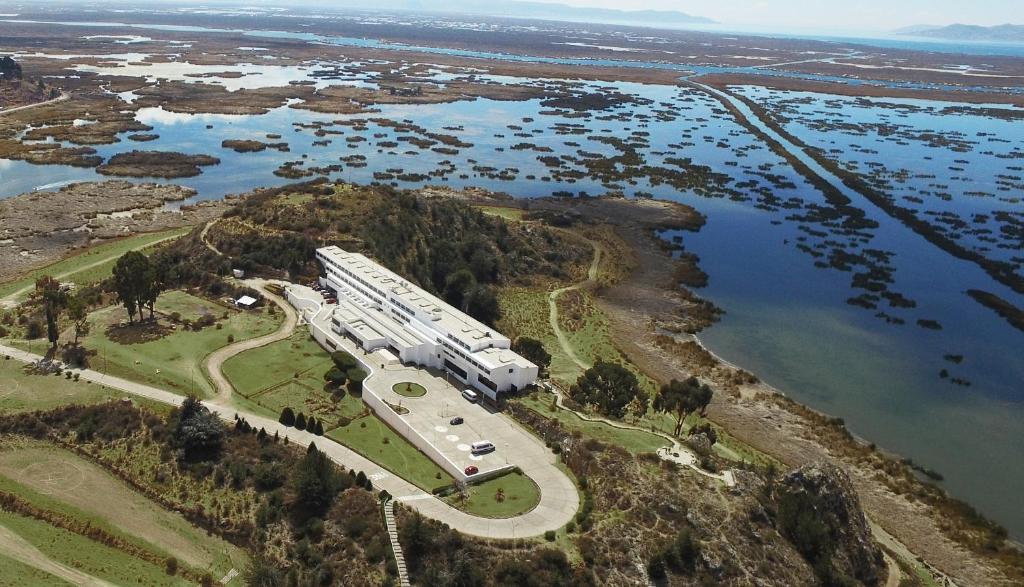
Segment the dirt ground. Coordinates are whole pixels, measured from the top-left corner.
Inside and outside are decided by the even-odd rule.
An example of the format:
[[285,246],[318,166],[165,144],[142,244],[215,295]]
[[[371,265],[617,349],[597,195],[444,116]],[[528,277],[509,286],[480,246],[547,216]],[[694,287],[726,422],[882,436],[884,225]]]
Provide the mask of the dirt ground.
[[167,201],[181,201],[195,194],[190,189],[175,185],[135,184],[124,181],[76,183],[55,192],[33,192],[0,200],[0,281],[32,268],[54,262],[67,255],[72,250],[100,240],[199,224],[221,215],[231,202],[213,201],[183,206],[178,211],[164,208]]

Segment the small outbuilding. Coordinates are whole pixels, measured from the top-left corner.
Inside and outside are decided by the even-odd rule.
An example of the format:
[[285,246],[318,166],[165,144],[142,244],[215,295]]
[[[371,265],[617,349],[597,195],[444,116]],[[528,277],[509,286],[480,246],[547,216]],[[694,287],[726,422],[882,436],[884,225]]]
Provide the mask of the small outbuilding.
[[234,303],[237,307],[245,309],[250,309],[256,304],[258,300],[252,296],[244,295],[236,299]]

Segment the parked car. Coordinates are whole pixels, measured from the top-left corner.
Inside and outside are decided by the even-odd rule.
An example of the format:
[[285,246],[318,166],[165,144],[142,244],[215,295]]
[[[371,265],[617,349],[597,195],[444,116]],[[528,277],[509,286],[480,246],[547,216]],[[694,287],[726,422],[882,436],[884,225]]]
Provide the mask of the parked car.
[[462,392],[462,396],[467,400],[473,403],[477,402],[479,400],[479,396],[474,390],[466,389]]
[[464,472],[467,476],[476,474],[479,472],[478,467],[471,465],[465,468]]
[[460,425],[464,423],[464,419],[461,417],[457,416],[452,418],[449,422],[450,425]]
[[489,453],[495,451],[495,447],[492,442],[486,441],[479,441],[471,444],[471,453],[474,455],[481,455]]

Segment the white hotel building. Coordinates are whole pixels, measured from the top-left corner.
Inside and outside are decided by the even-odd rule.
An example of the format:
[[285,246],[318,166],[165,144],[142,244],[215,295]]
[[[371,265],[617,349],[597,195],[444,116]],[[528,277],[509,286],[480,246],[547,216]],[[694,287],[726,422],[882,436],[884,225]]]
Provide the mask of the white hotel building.
[[538,375],[538,367],[510,350],[511,340],[453,307],[361,254],[347,252],[336,245],[317,249],[316,254],[326,273],[320,284],[336,292],[338,304],[332,315],[331,326],[334,333],[351,336],[367,352],[386,348],[403,362],[444,369],[461,381],[478,389],[493,400],[501,392],[519,390],[535,382]]

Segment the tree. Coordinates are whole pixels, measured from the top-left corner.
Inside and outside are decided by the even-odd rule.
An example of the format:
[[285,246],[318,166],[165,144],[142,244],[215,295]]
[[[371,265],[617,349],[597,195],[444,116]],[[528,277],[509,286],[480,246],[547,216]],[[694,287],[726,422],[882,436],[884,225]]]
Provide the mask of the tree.
[[81,336],[88,333],[88,305],[81,294],[72,296],[68,300],[67,307],[68,317],[72,320],[74,328],[74,344],[77,345]]
[[359,363],[354,356],[347,352],[343,351],[334,351],[331,355],[332,360],[337,368],[342,372],[346,372],[350,369],[357,367]]
[[640,387],[634,374],[620,365],[600,360],[585,372],[570,389],[570,396],[577,402],[596,406],[599,412],[609,417],[622,418],[626,411],[626,407],[635,399],[646,408],[648,396]]
[[367,372],[360,368],[353,368],[348,371],[346,375],[348,380],[348,387],[350,392],[354,394],[358,394],[362,392],[362,385],[367,376]]
[[336,366],[332,366],[324,375],[324,379],[333,385],[339,387],[345,383],[347,378],[346,376],[346,372]]
[[303,413],[300,412],[296,417],[294,425],[296,429],[301,430],[306,430],[306,418]]
[[473,274],[469,269],[463,268],[449,274],[445,280],[442,297],[450,304],[455,307],[464,309],[464,305],[468,292],[477,285],[476,279]]
[[501,317],[500,306],[496,295],[490,287],[482,285],[477,285],[468,293],[464,302],[464,311],[474,318],[489,326],[493,326]]
[[294,507],[298,513],[309,515],[319,515],[325,512],[330,506],[335,496],[341,487],[338,471],[326,455],[317,449],[315,444],[311,444],[306,454],[296,466],[292,484],[295,496]]
[[155,279],[151,264],[145,255],[137,251],[129,251],[118,259],[113,269],[113,286],[119,302],[124,306],[129,316],[129,322],[133,324],[136,311],[141,315],[142,309],[146,304],[153,290],[150,281]]
[[544,347],[542,342],[538,340],[524,336],[516,337],[516,339],[511,346],[512,350],[538,366],[541,375],[545,374],[551,363],[551,356]]
[[171,415],[173,432],[171,439],[172,445],[181,451],[184,460],[189,461],[202,460],[214,457],[219,453],[225,433],[224,425],[217,416],[211,412],[194,396],[188,396],[177,411]]
[[284,425],[289,427],[294,426],[296,420],[295,415],[293,411],[290,407],[285,407],[280,415],[279,422]]
[[43,306],[47,330],[47,336],[52,348],[56,348],[59,338],[59,320],[61,312],[68,305],[68,296],[66,292],[55,279],[49,276],[42,276],[35,283],[36,292]]
[[317,420],[315,428],[313,431],[315,435],[319,436],[323,436],[324,432],[324,429],[323,424],[321,420]]
[[672,434],[677,437],[681,435],[683,424],[686,418],[697,410],[703,414],[712,399],[713,393],[710,387],[702,383],[695,377],[691,377],[682,382],[674,379],[669,383],[662,386],[653,404],[654,410],[665,413],[674,413],[676,417],[676,423]]

